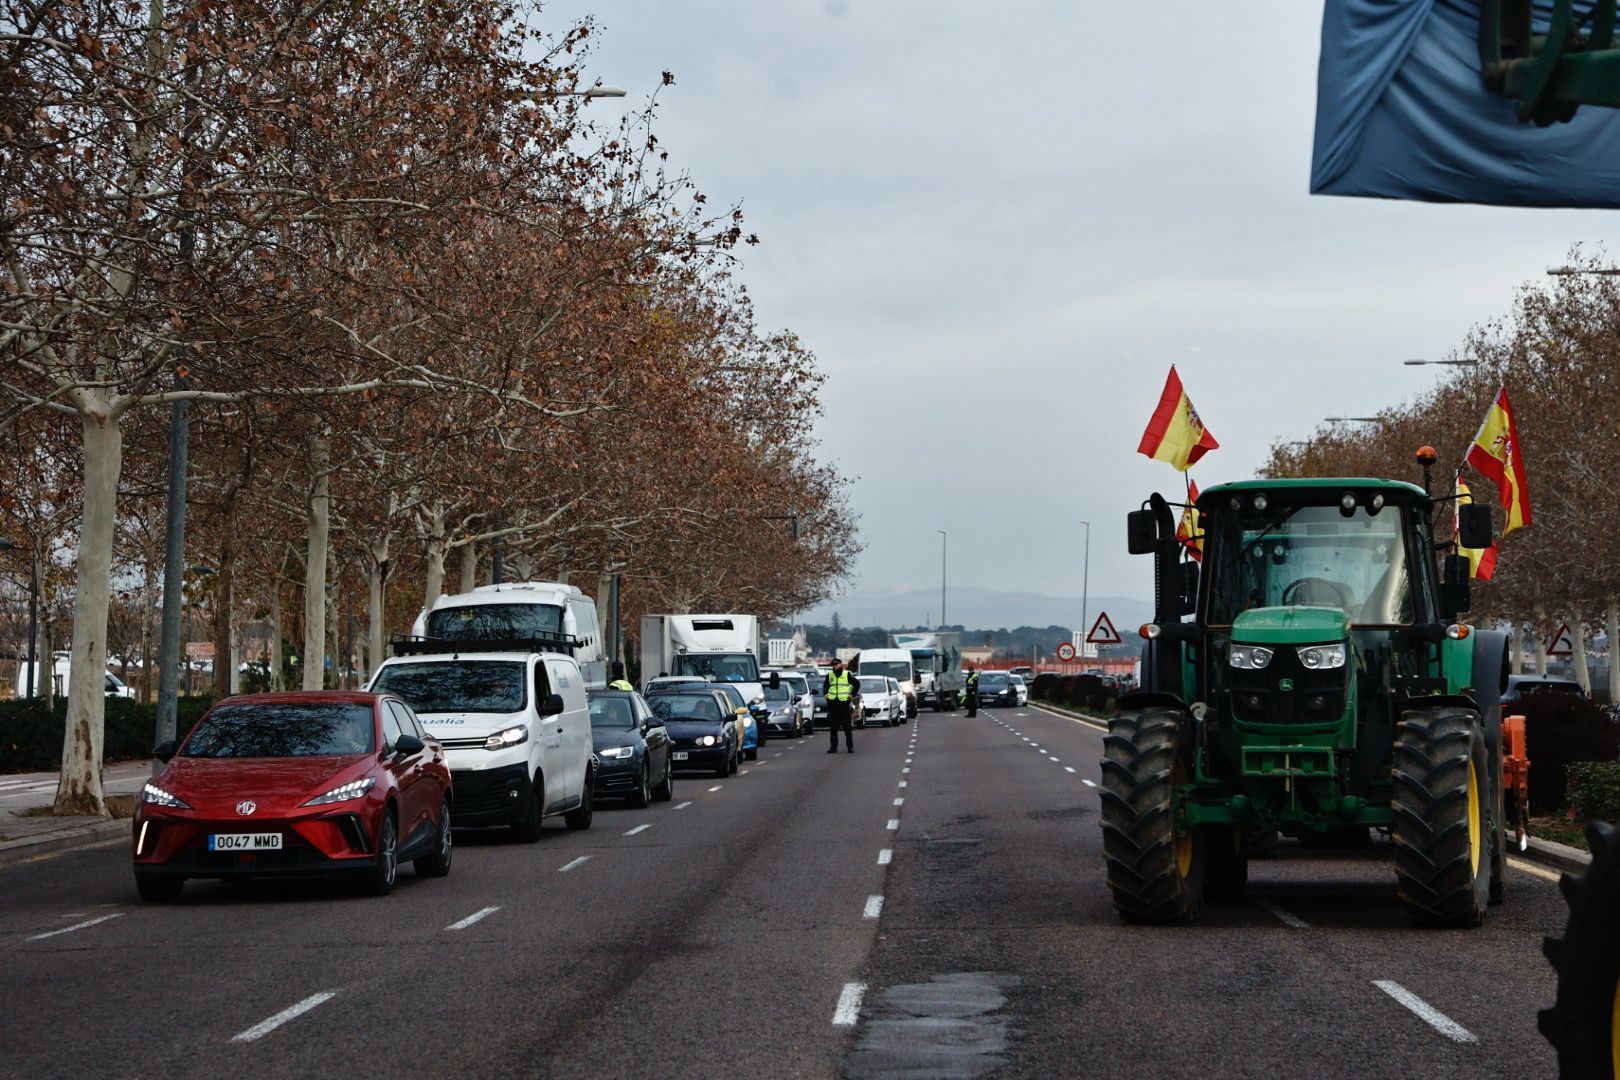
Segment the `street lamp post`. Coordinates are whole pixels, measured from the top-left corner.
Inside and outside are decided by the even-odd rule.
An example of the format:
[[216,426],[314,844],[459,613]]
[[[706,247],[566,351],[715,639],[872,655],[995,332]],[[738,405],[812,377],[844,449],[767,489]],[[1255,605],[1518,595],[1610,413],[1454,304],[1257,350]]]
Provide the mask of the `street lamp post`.
[[[179,400],[172,404],[170,423],[166,528],[159,654],[159,676],[154,745],[175,740],[177,733],[177,706],[181,645],[184,572],[184,549],[189,421],[187,401]],[[177,388],[185,388],[184,378],[177,381]],[[154,776],[162,764],[154,760]]]
[[[29,569],[30,581],[27,659],[25,673],[26,686],[25,697],[32,700],[35,692],[35,667],[38,659],[36,650],[37,632],[37,616],[39,593],[38,565],[30,549],[30,565]],[[18,550],[18,546],[11,541],[0,537],[0,550]]]
[[1403,361],[1403,366],[1454,366],[1475,367],[1479,366],[1481,361],[1476,359],[1451,359],[1437,360],[1411,359]]
[[941,587],[941,607],[940,612],[941,616],[939,625],[942,632],[949,624],[946,616],[947,584],[947,569],[948,533],[944,530],[937,530],[942,540]]
[[[1089,596],[1089,540],[1091,524],[1089,521],[1080,521],[1086,529],[1083,565],[1083,586],[1081,631],[1084,636],[1089,630],[1088,620],[1089,616],[1088,606]],[[1085,647],[1086,643],[1083,636],[1081,644],[1081,655],[1084,660]]]

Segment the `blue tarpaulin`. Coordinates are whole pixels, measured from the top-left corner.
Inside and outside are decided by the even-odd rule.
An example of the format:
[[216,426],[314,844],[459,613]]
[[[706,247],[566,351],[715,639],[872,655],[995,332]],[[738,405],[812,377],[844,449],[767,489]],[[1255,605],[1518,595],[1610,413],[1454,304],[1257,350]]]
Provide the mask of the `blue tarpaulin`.
[[[1571,122],[1540,128],[1516,120],[1514,100],[1489,91],[1482,82],[1478,49],[1479,4],[1463,0],[1325,0],[1311,184],[1312,193],[1517,206],[1606,208],[1620,206],[1620,110],[1582,105]],[[1537,15],[1544,21],[1551,5],[1537,3]]]

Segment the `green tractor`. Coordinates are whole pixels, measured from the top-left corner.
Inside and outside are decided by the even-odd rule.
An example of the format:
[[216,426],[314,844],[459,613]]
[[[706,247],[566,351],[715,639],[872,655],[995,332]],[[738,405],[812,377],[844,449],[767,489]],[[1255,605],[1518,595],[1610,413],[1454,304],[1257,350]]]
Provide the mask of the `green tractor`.
[[[1436,498],[1412,483],[1370,478],[1253,480],[1210,488],[1195,501],[1203,540],[1202,564],[1188,558],[1170,503],[1157,494],[1128,518],[1130,552],[1155,555],[1155,622],[1146,625],[1141,689],[1122,697],[1104,742],[1102,824],[1108,880],[1116,907],[1126,919],[1157,924],[1197,919],[1206,899],[1230,899],[1243,893],[1251,845],[1283,833],[1314,847],[1361,846],[1378,829],[1392,838],[1399,900],[1412,920],[1433,926],[1477,926],[1504,891],[1507,834],[1503,801],[1500,697],[1507,675],[1506,635],[1471,628],[1457,620],[1469,607],[1468,561],[1435,535]],[[1490,546],[1490,508],[1464,504],[1457,539],[1466,548]]]

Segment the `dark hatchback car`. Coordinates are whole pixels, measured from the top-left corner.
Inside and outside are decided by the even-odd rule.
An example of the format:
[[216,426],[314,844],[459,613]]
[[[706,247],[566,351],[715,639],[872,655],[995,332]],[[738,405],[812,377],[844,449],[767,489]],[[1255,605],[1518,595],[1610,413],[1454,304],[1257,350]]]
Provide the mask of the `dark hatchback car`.
[[385,694],[302,692],[229,697],[213,705],[178,747],[163,743],[154,752],[167,765],[142,791],[134,817],[133,869],[139,894],[146,900],[176,899],[188,878],[249,878],[261,876],[351,874],[373,895],[391,891],[400,861],[413,858],[419,876],[443,876],[449,873],[452,851],[450,775],[438,743],[424,732],[417,717],[403,701]]
[[671,741],[671,755],[675,771],[712,769],[716,777],[725,777],[737,771],[741,748],[737,743],[734,715],[729,699],[719,691],[705,687],[660,691],[648,696],[647,703],[654,715],[663,721]]
[[1017,704],[1016,691],[1007,672],[984,672],[980,674],[979,687],[979,698],[981,706],[993,706],[1012,707]]
[[1511,675],[1508,680],[1508,685],[1502,697],[1503,704],[1510,704],[1534,695],[1559,695],[1584,699],[1587,695],[1578,682],[1572,679],[1564,679],[1548,676],[1524,675]]
[[821,723],[827,722],[828,714],[828,700],[826,694],[826,674],[812,671],[805,673],[812,699],[813,707],[813,721]]
[[651,800],[666,801],[672,799],[673,769],[670,736],[662,720],[651,711],[639,694],[628,691],[602,690],[588,694],[594,753],[598,761],[593,795],[597,798],[623,797],[634,808],[645,808]]

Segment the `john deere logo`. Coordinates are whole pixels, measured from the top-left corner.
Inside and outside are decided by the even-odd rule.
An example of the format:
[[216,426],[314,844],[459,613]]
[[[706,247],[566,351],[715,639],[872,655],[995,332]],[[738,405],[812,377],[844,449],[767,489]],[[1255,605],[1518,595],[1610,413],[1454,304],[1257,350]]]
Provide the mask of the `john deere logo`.
[[1294,688],[1293,680],[1289,678],[1283,678],[1279,680],[1279,689],[1284,692],[1291,692]]

